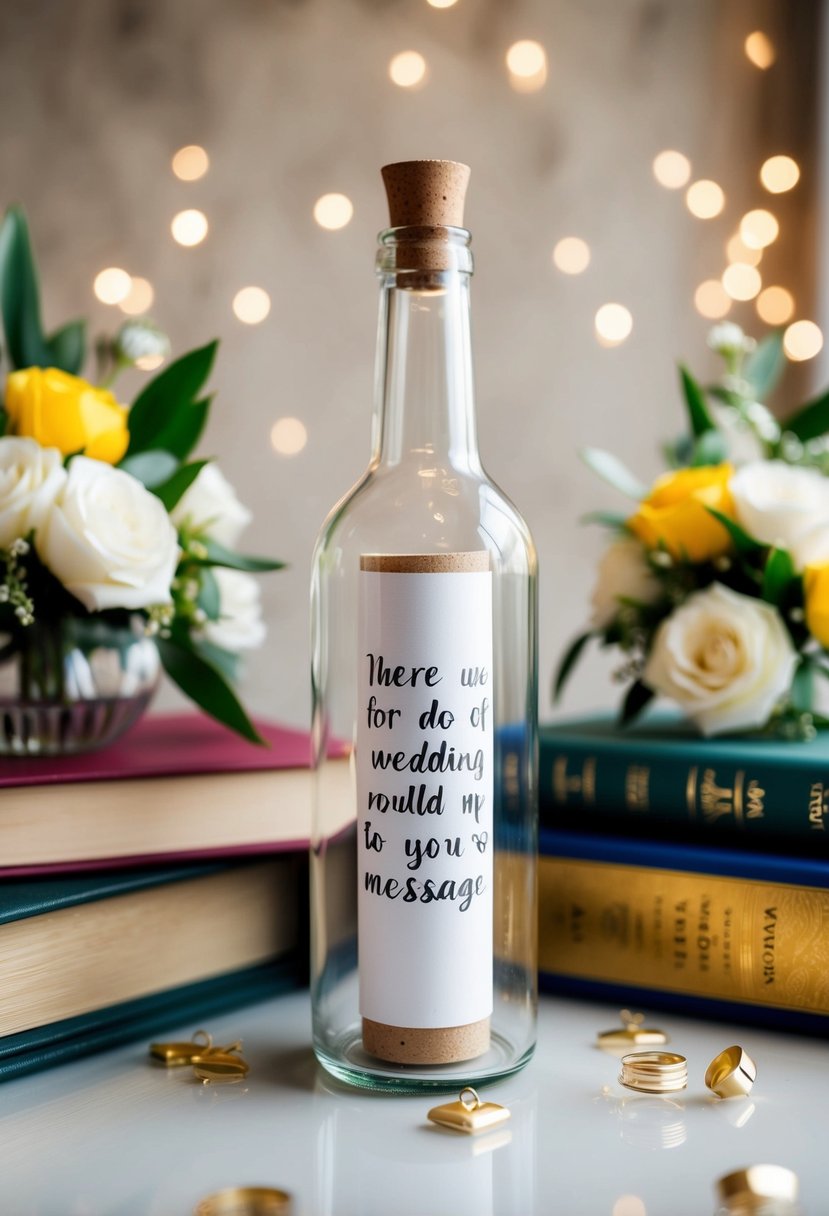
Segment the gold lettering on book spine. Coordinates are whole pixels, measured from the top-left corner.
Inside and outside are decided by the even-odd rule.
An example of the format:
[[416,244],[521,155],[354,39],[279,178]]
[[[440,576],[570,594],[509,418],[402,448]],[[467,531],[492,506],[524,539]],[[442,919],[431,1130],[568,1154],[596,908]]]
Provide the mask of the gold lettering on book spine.
[[566,804],[570,794],[580,795],[583,803],[590,805],[595,804],[596,788],[596,757],[590,757],[585,760],[579,773],[568,773],[568,758],[565,754],[554,758],[552,777],[553,792],[556,802]]
[[743,821],[743,796],[745,773],[741,770],[736,773],[733,787],[717,785],[716,769],[706,768],[699,786],[699,797],[702,814],[706,823],[712,824],[725,815],[733,815],[736,822],[742,827]]
[[762,788],[756,779],[751,779],[748,784],[746,790],[746,819],[755,819],[764,817],[764,799],[766,795],[766,791]]
[[627,767],[625,785],[625,800],[627,809],[631,811],[647,811],[649,807],[649,788],[650,770],[647,766],[632,764]]
[[812,830],[825,831],[825,818],[829,810],[829,793],[826,786],[820,782],[811,784],[809,799],[809,823]]

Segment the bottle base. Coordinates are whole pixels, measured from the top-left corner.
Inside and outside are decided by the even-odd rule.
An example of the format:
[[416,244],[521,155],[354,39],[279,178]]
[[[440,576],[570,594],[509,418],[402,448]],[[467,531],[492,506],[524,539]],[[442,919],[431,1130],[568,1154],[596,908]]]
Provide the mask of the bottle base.
[[387,1064],[365,1052],[360,1023],[356,1023],[340,1035],[336,1045],[336,1055],[327,1047],[315,1042],[314,1048],[317,1059],[324,1069],[340,1082],[353,1087],[382,1092],[404,1094],[457,1092],[465,1085],[477,1085],[499,1081],[521,1070],[533,1056],[535,1048],[534,1042],[518,1058],[512,1044],[496,1031],[492,1031],[489,1050],[477,1059],[445,1065],[415,1065]]

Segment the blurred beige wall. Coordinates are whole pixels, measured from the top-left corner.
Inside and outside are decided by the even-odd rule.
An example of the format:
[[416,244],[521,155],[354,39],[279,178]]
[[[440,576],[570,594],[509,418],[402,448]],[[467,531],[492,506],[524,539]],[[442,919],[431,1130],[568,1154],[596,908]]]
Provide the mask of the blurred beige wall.
[[[308,716],[307,589],[312,541],[327,510],[360,474],[368,455],[375,331],[374,237],[386,218],[378,166],[392,159],[438,156],[466,160],[473,169],[468,214],[477,260],[474,325],[481,447],[487,468],[524,511],[537,539],[541,570],[541,705],[548,714],[551,672],[562,646],[583,621],[602,536],[577,522],[588,509],[625,505],[578,462],[576,449],[587,444],[611,447],[647,480],[659,471],[658,443],[681,427],[674,359],[682,357],[704,376],[714,369],[704,344],[709,323],[693,309],[694,288],[725,269],[724,245],[747,208],[771,205],[784,228],[762,263],[764,279],[795,291],[799,316],[810,316],[817,4],[745,0],[466,0],[441,11],[420,0],[179,0],[31,1],[0,10],[0,158],[4,198],[26,204],[42,268],[48,325],[85,311],[99,330],[122,319],[91,295],[95,272],[113,264],[150,279],[157,293],[152,311],[179,351],[219,334],[223,343],[213,383],[218,393],[203,451],[214,456],[255,515],[245,547],[282,556],[291,569],[263,580],[270,639],[248,665],[244,694],[256,711],[303,724]],[[653,156],[667,147],[682,150],[693,162],[693,177],[718,180],[728,199],[722,216],[706,222],[691,217],[679,192],[659,187],[651,171]],[[546,48],[550,75],[541,91],[520,94],[511,87],[503,59],[510,43],[535,38]],[[616,695],[603,660],[593,657],[570,689],[566,710],[608,704]],[[805,171],[795,192],[772,200],[756,176],[766,155],[796,154]],[[607,300],[625,303],[635,319],[631,338],[613,350],[596,344],[592,316]],[[330,190],[346,193],[354,203],[354,220],[339,232],[325,232],[313,221],[313,202]],[[170,219],[187,206],[202,208],[211,223],[207,241],[189,250],[171,241]],[[230,308],[236,290],[253,283],[272,295],[271,315],[257,327],[240,324]],[[576,234],[591,245],[591,267],[580,277],[564,277],[550,262],[554,244]],[[183,184],[170,171],[170,155],[189,142],[208,149],[211,171],[199,182]],[[398,89],[387,77],[390,58],[410,48],[425,56],[428,77],[418,89]],[[290,459],[271,450],[270,427],[282,416],[298,416],[308,429],[308,446]],[[755,28],[770,31],[778,61],[765,73],[747,61],[742,42]],[[764,332],[750,303],[730,314],[754,333]],[[805,391],[812,370],[797,369],[789,391]]]

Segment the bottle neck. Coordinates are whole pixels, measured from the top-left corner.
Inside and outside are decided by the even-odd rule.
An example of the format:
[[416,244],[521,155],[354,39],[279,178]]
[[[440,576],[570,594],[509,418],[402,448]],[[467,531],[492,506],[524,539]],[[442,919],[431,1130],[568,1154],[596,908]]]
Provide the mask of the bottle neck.
[[450,240],[432,244],[434,270],[406,266],[424,252],[423,243],[407,246],[401,234],[418,231],[402,229],[383,234],[378,258],[381,280],[376,376],[376,402],[372,464],[376,468],[409,465],[416,471],[450,467],[461,471],[479,469],[471,354],[469,294],[471,267],[467,233],[455,229],[433,230],[451,234]]

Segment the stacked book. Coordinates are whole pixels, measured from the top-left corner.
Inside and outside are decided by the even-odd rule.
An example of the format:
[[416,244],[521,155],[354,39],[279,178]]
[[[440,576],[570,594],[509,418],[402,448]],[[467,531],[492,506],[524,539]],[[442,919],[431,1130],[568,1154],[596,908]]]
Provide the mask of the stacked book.
[[829,1029],[829,733],[807,743],[763,738],[702,739],[681,722],[653,720],[621,731],[606,717],[543,726],[540,749],[540,962],[542,987],[548,990],[617,1001],[620,1006],[645,1005],[825,1034]]
[[303,981],[306,956],[304,904],[311,809],[308,735],[258,723],[270,746],[257,749],[202,716],[149,716],[111,749],[81,757],[0,759],[0,1080],[180,1025],[197,1024],[212,1014],[275,994]]

